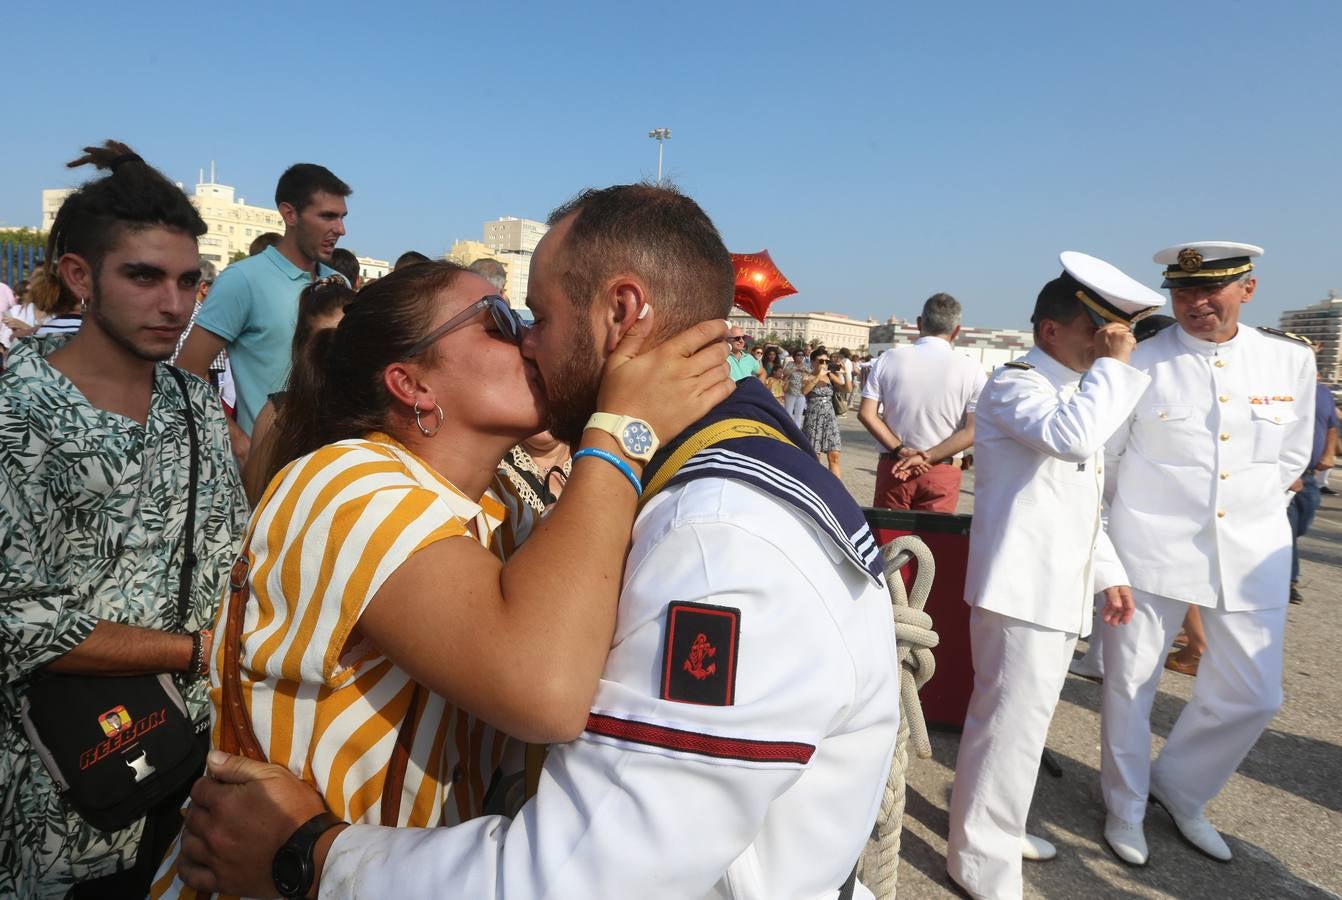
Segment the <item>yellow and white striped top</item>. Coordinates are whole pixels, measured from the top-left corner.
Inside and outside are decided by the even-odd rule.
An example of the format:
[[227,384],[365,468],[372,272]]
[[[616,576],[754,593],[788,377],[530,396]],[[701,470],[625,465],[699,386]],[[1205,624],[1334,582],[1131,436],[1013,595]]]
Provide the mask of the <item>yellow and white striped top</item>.
[[[333,443],[291,463],[272,482],[253,515],[248,532],[250,598],[245,608],[240,651],[241,692],[256,736],[269,761],[283,765],[319,789],[332,813],[352,823],[378,824],[385,773],[415,685],[410,677],[354,631],[361,614],[386,579],[418,550],[443,539],[465,536],[488,546],[506,512],[489,494],[475,503],[393,439],[375,432],[366,438]],[[405,777],[398,825],[416,827],[454,824],[481,814],[486,789],[506,750],[507,737],[429,692],[420,692],[414,738]],[[153,884],[153,896],[192,896],[175,878],[175,843]],[[211,678],[215,746],[219,746],[223,647],[215,646]],[[228,609],[224,602],[214,634],[226,634]]]

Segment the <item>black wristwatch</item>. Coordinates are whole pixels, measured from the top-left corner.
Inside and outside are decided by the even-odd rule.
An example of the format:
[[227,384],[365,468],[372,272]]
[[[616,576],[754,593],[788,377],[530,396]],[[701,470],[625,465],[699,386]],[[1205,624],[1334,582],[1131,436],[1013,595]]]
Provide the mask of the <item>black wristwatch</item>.
[[344,823],[330,812],[322,812],[299,827],[290,837],[286,843],[277,850],[272,863],[272,878],[281,896],[290,900],[304,897],[312,887],[315,874],[314,859],[314,849],[317,841],[328,829]]

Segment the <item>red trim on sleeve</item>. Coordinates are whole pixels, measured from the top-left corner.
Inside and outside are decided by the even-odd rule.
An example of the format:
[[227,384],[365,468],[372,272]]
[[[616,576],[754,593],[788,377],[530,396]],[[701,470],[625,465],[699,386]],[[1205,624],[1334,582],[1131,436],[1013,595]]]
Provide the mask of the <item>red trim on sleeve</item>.
[[714,736],[592,713],[588,719],[586,730],[591,733],[655,747],[725,759],[733,759],[750,762],[807,764],[815,751],[815,745],[797,742],[774,742]]

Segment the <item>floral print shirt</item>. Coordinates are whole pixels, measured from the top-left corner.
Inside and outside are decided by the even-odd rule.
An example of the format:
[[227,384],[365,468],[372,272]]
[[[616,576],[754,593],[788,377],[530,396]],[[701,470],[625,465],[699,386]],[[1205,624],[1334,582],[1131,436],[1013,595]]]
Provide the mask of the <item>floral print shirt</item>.
[[[178,385],[163,363],[156,367],[149,416],[145,424],[93,407],[73,384],[45,361],[45,356],[71,339],[65,335],[19,341],[0,380],[0,721],[0,896],[63,897],[71,885],[133,866],[142,824],[114,833],[98,832],[63,805],[58,791],[24,733],[18,711],[28,677],[84,640],[101,619],[160,630],[189,631],[212,626],[247,517],[246,501],[231,452],[225,419],[216,393],[201,379],[185,376],[201,449],[193,541],[198,556],[186,622],[177,622],[177,594],[189,489],[189,440],[182,416],[185,404]],[[182,689],[190,711],[197,717],[208,714],[207,681],[193,680]]]

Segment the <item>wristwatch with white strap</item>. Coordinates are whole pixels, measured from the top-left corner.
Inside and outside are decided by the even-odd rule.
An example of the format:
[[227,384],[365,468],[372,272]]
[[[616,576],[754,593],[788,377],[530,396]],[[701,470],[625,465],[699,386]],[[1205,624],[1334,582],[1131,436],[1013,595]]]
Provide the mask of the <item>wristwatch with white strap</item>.
[[645,463],[649,462],[659,446],[659,439],[646,421],[634,417],[617,415],[612,413],[597,412],[590,417],[584,427],[607,432],[613,436],[626,456],[632,459]]

